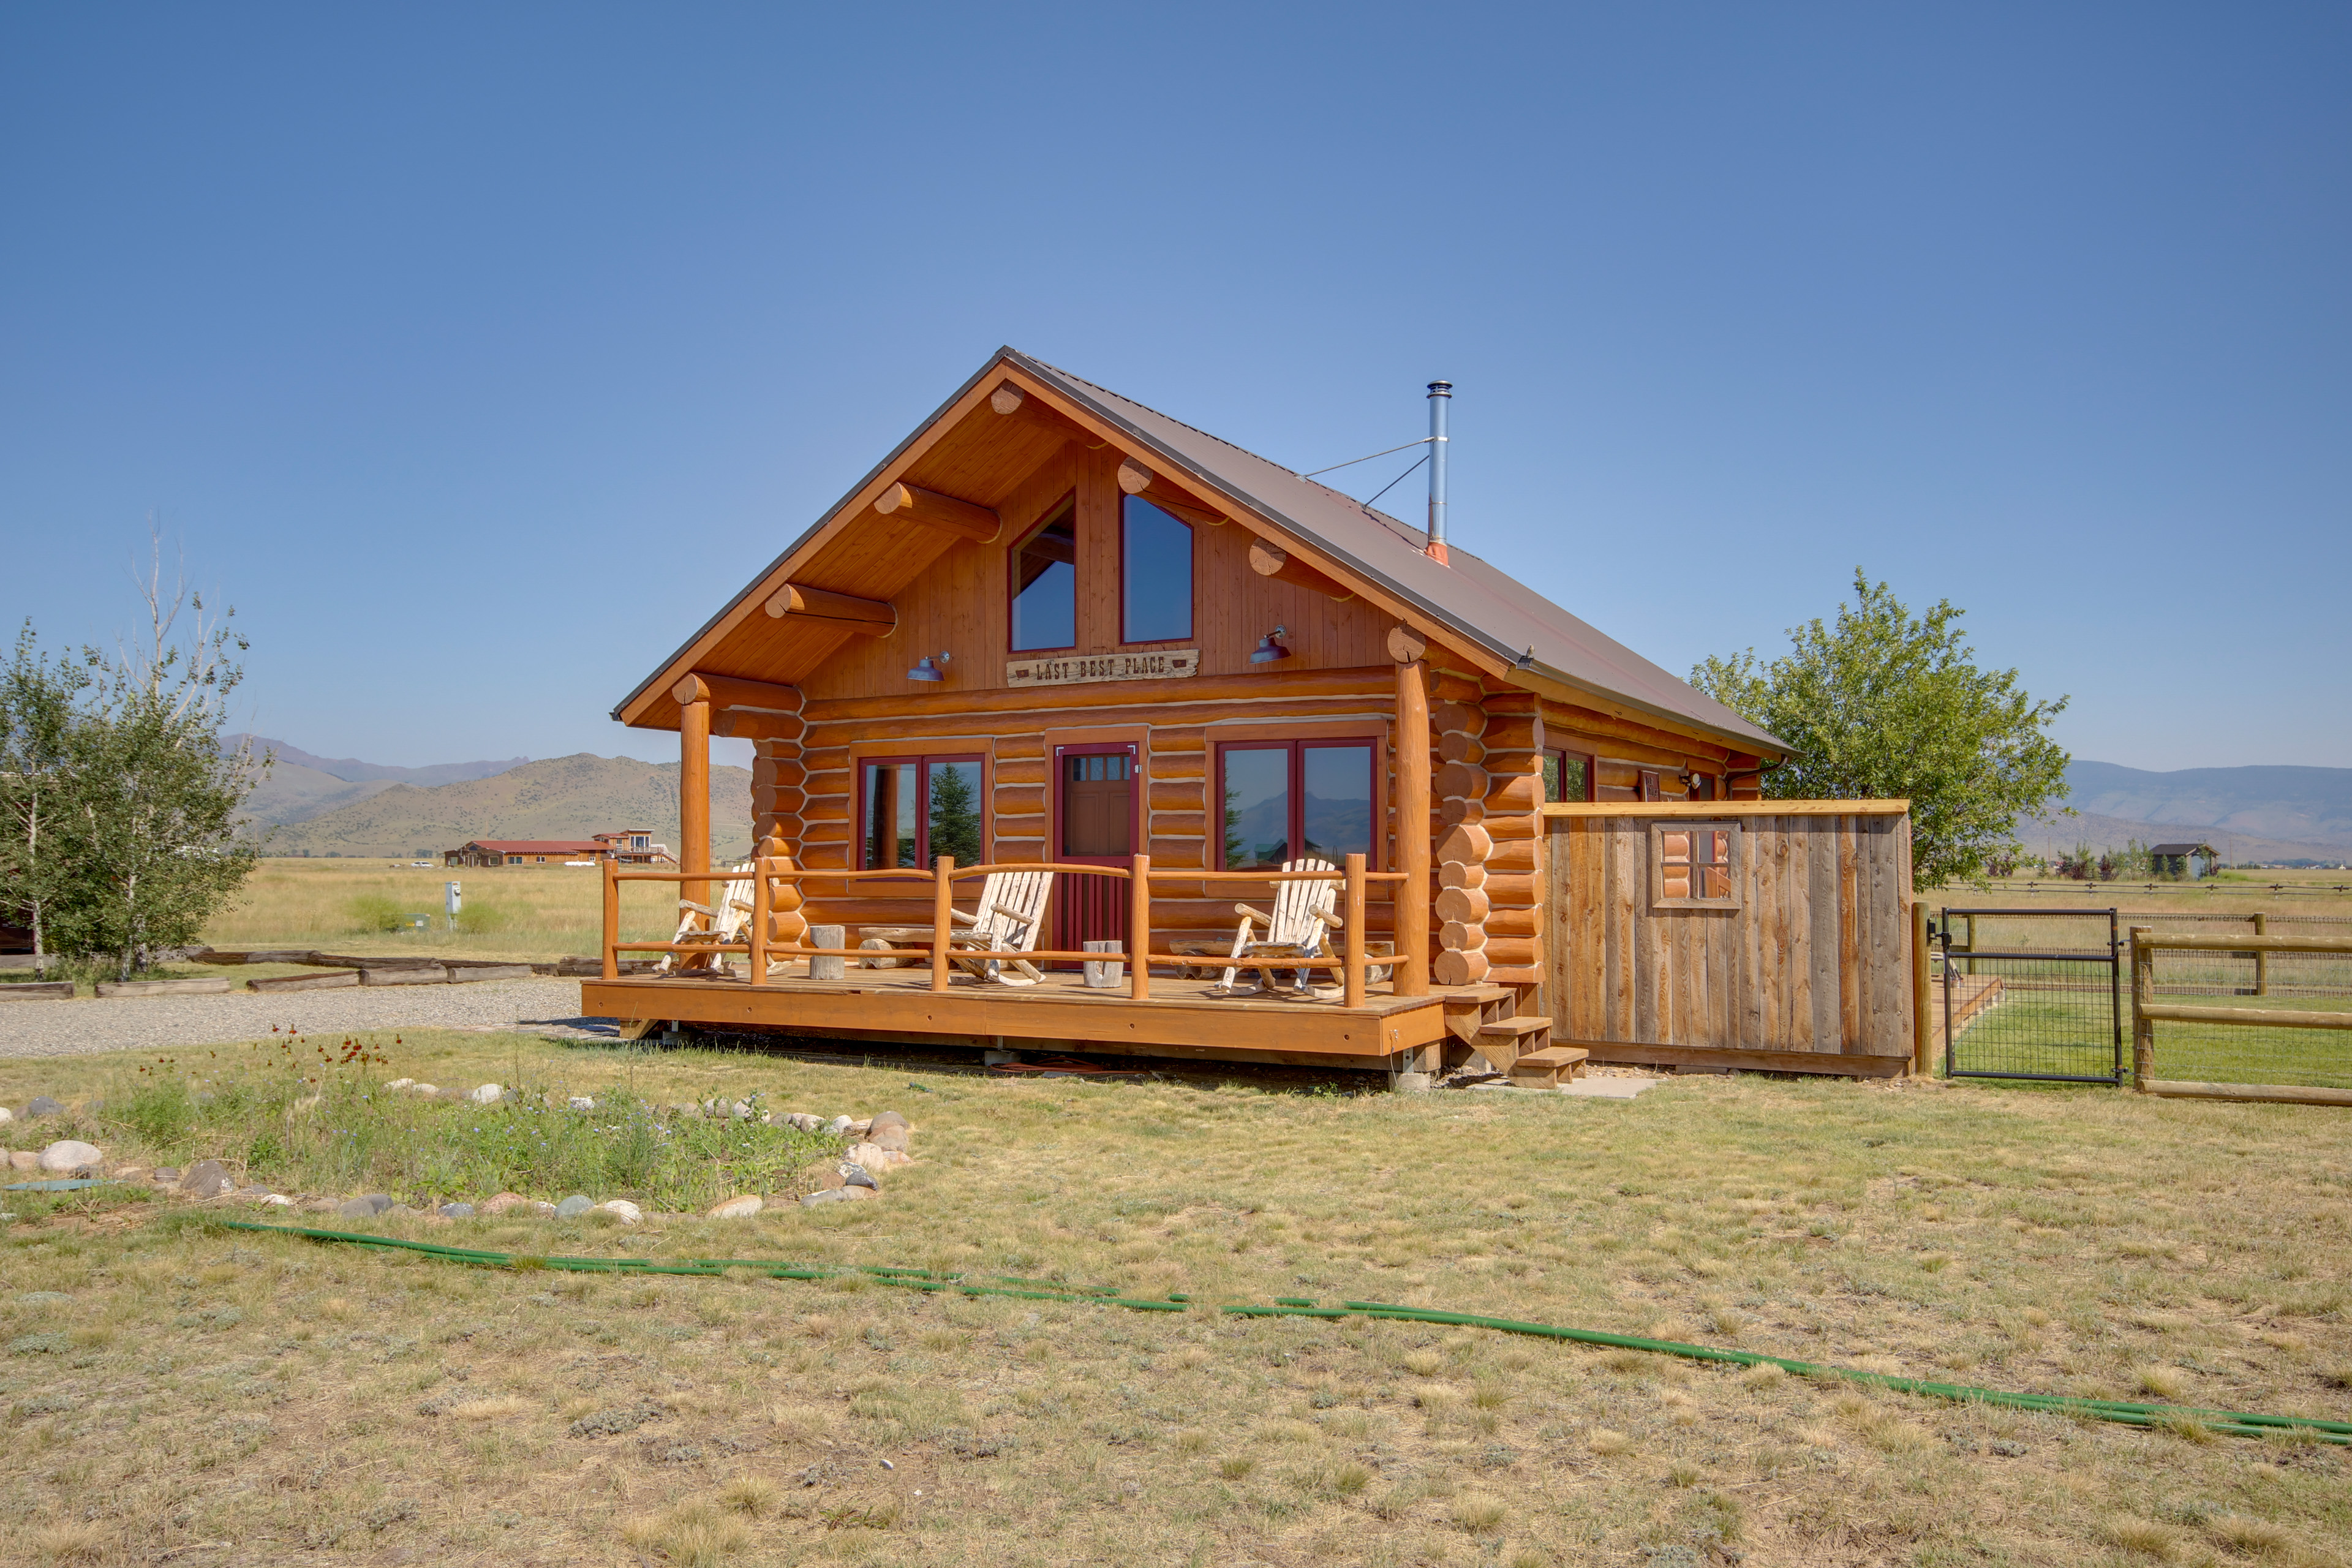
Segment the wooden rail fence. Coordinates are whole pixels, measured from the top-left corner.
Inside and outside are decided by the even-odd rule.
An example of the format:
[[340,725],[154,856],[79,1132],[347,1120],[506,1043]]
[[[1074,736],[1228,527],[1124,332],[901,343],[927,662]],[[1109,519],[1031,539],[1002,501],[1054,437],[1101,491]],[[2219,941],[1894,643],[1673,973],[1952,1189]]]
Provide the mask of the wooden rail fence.
[[2155,1025],[2165,1022],[2229,1026],[2352,1030],[2352,1012],[2203,1006],[2155,1002],[2155,954],[2165,950],[2252,953],[2257,958],[2260,990],[2267,991],[2265,955],[2272,953],[2352,954],[2352,941],[2284,936],[2210,936],[2158,932],[2148,926],[2132,927],[2134,1078],[2140,1093],[2175,1097],[2352,1106],[2352,1089],[2288,1085],[2215,1083],[2156,1079]]

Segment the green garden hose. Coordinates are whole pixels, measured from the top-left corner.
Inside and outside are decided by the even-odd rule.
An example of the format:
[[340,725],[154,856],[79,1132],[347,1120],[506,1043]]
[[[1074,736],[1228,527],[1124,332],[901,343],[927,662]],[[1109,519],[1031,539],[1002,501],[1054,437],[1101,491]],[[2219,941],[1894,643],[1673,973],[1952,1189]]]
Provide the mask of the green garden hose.
[[[2297,1433],[2324,1443],[2352,1447],[2352,1422],[1994,1390],[1808,1363],[1753,1352],[1394,1304],[1347,1300],[1329,1307],[1301,1298],[1278,1298],[1271,1305],[1220,1304],[1221,1314],[1252,1317],[1363,1318],[1474,1328],[1744,1366],[1771,1365],[1799,1376],[1845,1381],[1956,1402],[2004,1406],[2153,1428],[2186,1421],[2219,1433],[2247,1436]],[[736,1269],[772,1278],[814,1281],[855,1277],[884,1284],[960,1294],[1096,1304],[1147,1311],[1186,1311],[1195,1304],[1190,1296],[1142,1299],[1121,1297],[1114,1287],[1075,1287],[1013,1277],[989,1277],[986,1283],[958,1274],[880,1266],[826,1267],[769,1259],[656,1259],[540,1256],[464,1248],[382,1236],[222,1219],[224,1228],[296,1236],[316,1240],[405,1251],[481,1267],[626,1275],[719,1276]]]

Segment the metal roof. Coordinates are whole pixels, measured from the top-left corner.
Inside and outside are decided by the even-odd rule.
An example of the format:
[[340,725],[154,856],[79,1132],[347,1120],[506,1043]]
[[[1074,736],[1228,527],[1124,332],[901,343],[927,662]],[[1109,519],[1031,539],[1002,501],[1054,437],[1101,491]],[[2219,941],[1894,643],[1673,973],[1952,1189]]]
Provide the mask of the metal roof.
[[1171,476],[1213,493],[1223,492],[1447,628],[1456,637],[1521,670],[1727,742],[1738,751],[1785,756],[1790,746],[1449,539],[1445,565],[1426,555],[1423,531],[1246,450],[1006,345],[883,460],[614,710],[616,719],[714,626],[822,531],[869,482],[891,466],[919,435],[987,376],[1010,364],[1126,433],[1139,449],[1156,454]]

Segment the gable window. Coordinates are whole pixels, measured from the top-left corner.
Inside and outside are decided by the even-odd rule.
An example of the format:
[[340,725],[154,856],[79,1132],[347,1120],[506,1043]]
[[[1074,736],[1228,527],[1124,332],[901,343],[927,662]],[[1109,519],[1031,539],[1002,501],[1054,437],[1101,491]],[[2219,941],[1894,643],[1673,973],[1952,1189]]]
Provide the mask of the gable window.
[[1193,560],[1192,527],[1139,496],[1123,497],[1121,577],[1122,590],[1122,641],[1127,643],[1184,640],[1193,637]]
[[1702,908],[1738,909],[1737,858],[1741,836],[1736,823],[1654,823],[1650,829],[1652,907],[1655,909]]
[[1549,803],[1591,801],[1593,797],[1592,789],[1593,773],[1592,760],[1589,755],[1560,750],[1548,750],[1544,753],[1545,800]]
[[982,813],[985,782],[982,760],[977,755],[876,759],[859,765],[858,869],[927,868],[940,855],[951,856],[962,866],[982,864]]
[[1370,739],[1235,742],[1220,746],[1217,786],[1223,805],[1220,868],[1229,870],[1277,869],[1287,861],[1315,857],[1340,866],[1349,853],[1362,853],[1376,869],[1374,769],[1378,744]]
[[1016,651],[1066,648],[1076,646],[1076,496],[1066,499],[1012,550],[1011,648]]

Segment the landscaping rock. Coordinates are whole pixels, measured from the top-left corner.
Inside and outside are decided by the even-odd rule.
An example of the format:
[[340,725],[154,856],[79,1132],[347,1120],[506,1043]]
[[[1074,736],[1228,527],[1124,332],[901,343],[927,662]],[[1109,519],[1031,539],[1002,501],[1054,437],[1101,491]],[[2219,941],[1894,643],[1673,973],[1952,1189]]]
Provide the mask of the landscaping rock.
[[486,1216],[499,1216],[515,1209],[528,1206],[531,1201],[520,1194],[510,1192],[501,1192],[486,1201],[480,1207],[480,1213]]
[[390,1081],[383,1086],[388,1090],[397,1090],[411,1088],[415,1081],[413,1079],[404,1077]]
[[219,1161],[205,1159],[188,1168],[178,1183],[180,1190],[192,1197],[209,1198],[232,1189],[235,1184]]
[[821,1130],[824,1124],[821,1119],[810,1113],[795,1111],[785,1114],[782,1120],[794,1129],[807,1132],[815,1132]]
[[349,1218],[373,1218],[383,1215],[395,1207],[395,1203],[390,1194],[379,1193],[356,1196],[339,1205],[335,1211],[340,1216]]
[[854,1161],[845,1161],[838,1166],[845,1186],[857,1186],[878,1190],[878,1182],[866,1167]]
[[886,1110],[876,1114],[872,1119],[869,1129],[869,1136],[887,1127],[894,1126],[903,1129],[910,1129],[910,1124],[903,1115],[894,1110]]
[[870,1142],[856,1143],[847,1152],[845,1158],[871,1173],[878,1174],[901,1165],[911,1163],[911,1156],[902,1152],[891,1150]]
[[442,1218],[456,1219],[475,1217],[476,1213],[475,1205],[461,1202],[442,1205],[436,1212]]
[[38,1152],[27,1150],[11,1151],[8,1157],[12,1170],[26,1172],[38,1169]]
[[440,1092],[436,1086],[423,1082],[418,1082],[410,1086],[413,1091],[420,1096],[428,1098],[437,1096]]
[[183,1173],[179,1168],[170,1167],[161,1167],[152,1172],[152,1179],[159,1183],[177,1184],[182,1178]]
[[103,1159],[101,1152],[94,1145],[76,1140],[60,1140],[51,1143],[41,1151],[37,1158],[37,1169],[45,1172],[68,1173],[100,1164]]
[[854,1195],[866,1190],[844,1187],[821,1190],[806,1194],[800,1200],[803,1206],[814,1207],[828,1204],[848,1201],[854,1201]]
[[721,1218],[744,1218],[758,1215],[764,1207],[764,1199],[755,1194],[745,1194],[730,1198],[716,1205],[707,1211],[708,1217]]
[[909,1148],[909,1134],[904,1124],[885,1125],[878,1122],[869,1132],[867,1142],[869,1145],[891,1152],[904,1153]]
[[823,1129],[824,1132],[830,1136],[841,1136],[848,1132],[852,1126],[852,1120],[845,1115],[840,1115],[826,1123]]
[[560,1201],[555,1206],[555,1217],[568,1219],[585,1213],[595,1206],[593,1201],[583,1194],[572,1194]]
[[627,1200],[614,1199],[596,1205],[599,1211],[613,1215],[624,1225],[637,1225],[644,1218],[643,1212],[637,1205]]
[[153,1174],[152,1169],[136,1164],[127,1164],[116,1167],[110,1173],[111,1179],[121,1182],[129,1183],[152,1181]]
[[294,1201],[291,1197],[272,1192],[255,1194],[252,1200],[257,1206],[268,1207],[283,1207],[289,1208],[294,1205]]
[[529,1217],[551,1219],[556,1215],[556,1205],[541,1200],[532,1200],[529,1205]]
[[14,1112],[5,1106],[0,1106],[0,1124],[9,1123],[16,1120]]
[[495,1083],[484,1083],[474,1089],[466,1097],[470,1103],[485,1106],[497,1103],[502,1097],[503,1091],[500,1086]]
[[570,1110],[580,1112],[589,1112],[596,1110],[596,1102],[593,1098],[583,1096],[573,1096],[569,1098],[567,1104]]
[[36,1097],[26,1106],[25,1113],[27,1119],[48,1115],[61,1114],[65,1108],[59,1101],[50,1097],[44,1095]]

